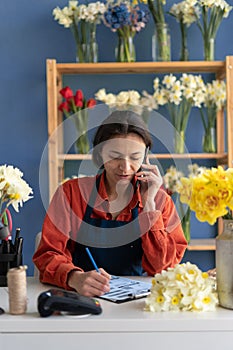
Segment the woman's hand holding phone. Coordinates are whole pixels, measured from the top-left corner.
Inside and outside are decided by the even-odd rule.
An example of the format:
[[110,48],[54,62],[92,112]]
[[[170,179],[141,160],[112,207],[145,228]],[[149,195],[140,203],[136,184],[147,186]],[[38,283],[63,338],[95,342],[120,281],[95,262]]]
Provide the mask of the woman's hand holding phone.
[[163,183],[163,180],[157,165],[154,165],[150,164],[149,159],[147,154],[145,154],[145,157],[142,165],[138,172],[136,174],[137,179],[140,183],[140,190],[142,198],[143,203],[144,207],[147,203],[151,208],[151,206],[155,208],[155,202],[154,200],[156,195]]

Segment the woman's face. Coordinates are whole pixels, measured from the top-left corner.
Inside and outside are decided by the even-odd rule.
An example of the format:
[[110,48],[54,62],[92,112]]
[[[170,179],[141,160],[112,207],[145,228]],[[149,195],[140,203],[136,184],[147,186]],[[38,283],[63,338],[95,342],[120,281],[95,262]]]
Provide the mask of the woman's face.
[[124,181],[128,182],[131,181],[135,174],[140,168],[144,158],[146,146],[142,138],[138,135],[134,133],[130,133],[126,135],[119,135],[104,142],[102,149],[102,157],[103,161],[107,179],[112,185],[116,185],[120,181]]

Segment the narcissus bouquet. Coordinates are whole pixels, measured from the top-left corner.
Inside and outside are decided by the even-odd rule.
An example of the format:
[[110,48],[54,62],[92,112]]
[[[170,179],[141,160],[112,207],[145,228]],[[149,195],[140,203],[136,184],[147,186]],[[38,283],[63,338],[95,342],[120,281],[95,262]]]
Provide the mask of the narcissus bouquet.
[[[178,188],[179,188],[181,184],[181,180],[184,176],[184,172],[179,170],[175,167],[174,166],[170,166],[166,171],[165,175],[163,177],[164,182],[164,186],[166,189],[168,194],[170,195],[174,198],[178,193]],[[191,214],[190,207],[186,204],[181,202],[179,196],[179,194],[177,199],[178,207],[178,212],[180,217],[183,230],[187,242],[189,242],[191,238],[190,233],[190,222]],[[192,164],[188,165],[188,178],[193,177],[198,175],[202,173],[207,168],[201,167],[199,167],[198,164]]]
[[66,28],[70,28],[75,40],[77,49],[76,58],[79,63],[84,62],[98,62],[98,53],[96,39],[96,29],[97,25],[101,23],[102,17],[106,9],[105,4],[98,1],[87,4],[78,4],[78,1],[69,1],[68,5],[61,9],[57,6],[53,11],[54,19],[58,21],[58,23]]
[[17,213],[19,210],[19,206],[22,207],[24,202],[28,201],[33,196],[29,196],[33,193],[32,189],[23,178],[23,173],[19,169],[15,167],[15,168],[11,165],[1,165],[0,168],[0,230],[4,226],[8,226],[7,210],[11,205]]
[[216,168],[207,169],[201,174],[191,178],[184,177],[180,179],[181,184],[177,189],[180,195],[180,199],[182,203],[186,203],[195,213],[197,219],[202,222],[208,222],[211,226],[216,222],[217,218],[222,217],[226,219],[232,219],[233,201],[233,168],[229,168],[225,171],[220,165]]
[[189,58],[187,42],[187,30],[190,25],[194,22],[196,22],[196,17],[198,14],[199,9],[196,4],[192,1],[193,2],[185,0],[184,0],[179,3],[177,3],[173,4],[169,11],[169,14],[175,17],[178,22],[179,22],[181,35],[181,41],[182,43],[181,48],[180,61],[188,61]]
[[178,264],[173,268],[169,268],[155,275],[152,281],[151,294],[145,299],[145,310],[153,312],[168,311],[214,311],[218,302],[216,290],[215,281],[209,276],[207,272],[203,272],[194,264],[188,262],[183,264]]
[[168,111],[170,116],[171,122],[175,129],[174,142],[175,142],[174,149],[175,153],[184,153],[185,134],[190,114],[192,107],[200,107],[204,100],[205,85],[201,75],[195,75],[183,73],[181,77],[178,78],[172,74],[165,75],[161,82],[159,78],[155,78],[153,83],[154,85],[154,92],[153,96],[158,107],[165,105]]
[[226,103],[226,85],[225,81],[221,80],[214,80],[206,84],[206,91],[204,94],[204,99],[203,103],[205,108],[200,107],[200,113],[202,120],[204,128],[203,147],[203,152],[211,152],[216,153],[216,124],[217,112],[221,110],[225,107]]
[[66,117],[73,116],[76,127],[80,135],[76,142],[77,152],[83,154],[88,153],[90,147],[88,138],[87,134],[88,118],[88,108],[93,108],[96,104],[96,100],[92,98],[85,100],[82,90],[78,89],[75,95],[70,87],[67,86],[60,90],[60,94],[61,94],[64,100],[57,108],[64,113]]

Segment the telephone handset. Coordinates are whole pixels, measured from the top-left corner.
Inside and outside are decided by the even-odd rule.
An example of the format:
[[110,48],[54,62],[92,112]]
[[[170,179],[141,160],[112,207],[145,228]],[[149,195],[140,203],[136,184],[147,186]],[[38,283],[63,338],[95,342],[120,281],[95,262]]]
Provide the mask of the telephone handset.
[[[149,147],[146,147],[146,148],[142,164],[144,164],[146,161],[147,156],[149,152]],[[136,180],[135,187],[135,191],[136,191],[139,185],[139,180]],[[142,166],[141,166],[138,171],[139,173],[142,169]]]

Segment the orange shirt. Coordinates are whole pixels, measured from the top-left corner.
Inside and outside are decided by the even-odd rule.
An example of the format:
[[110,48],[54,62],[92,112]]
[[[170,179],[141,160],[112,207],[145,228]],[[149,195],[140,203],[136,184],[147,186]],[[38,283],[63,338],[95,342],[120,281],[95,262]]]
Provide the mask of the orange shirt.
[[[40,282],[52,284],[66,289],[70,289],[67,283],[67,279],[69,272],[75,269],[80,270],[82,269],[73,265],[72,258],[72,243],[77,237],[79,228],[85,213],[88,200],[91,192],[94,187],[96,177],[86,177],[67,181],[57,189],[48,209],[43,225],[41,241],[38,248],[33,257],[33,260],[40,272]],[[164,190],[160,189],[155,198],[156,210],[152,212],[144,212],[140,192],[138,187],[130,202],[122,211],[115,220],[131,222],[131,209],[138,205],[140,231],[138,237],[141,236],[143,253],[142,260],[142,267],[149,275],[153,275],[180,262],[187,246],[178,215],[172,199]],[[112,216],[108,212],[109,203],[104,181],[104,176],[101,176],[99,190],[92,213],[93,217],[109,220]]]

